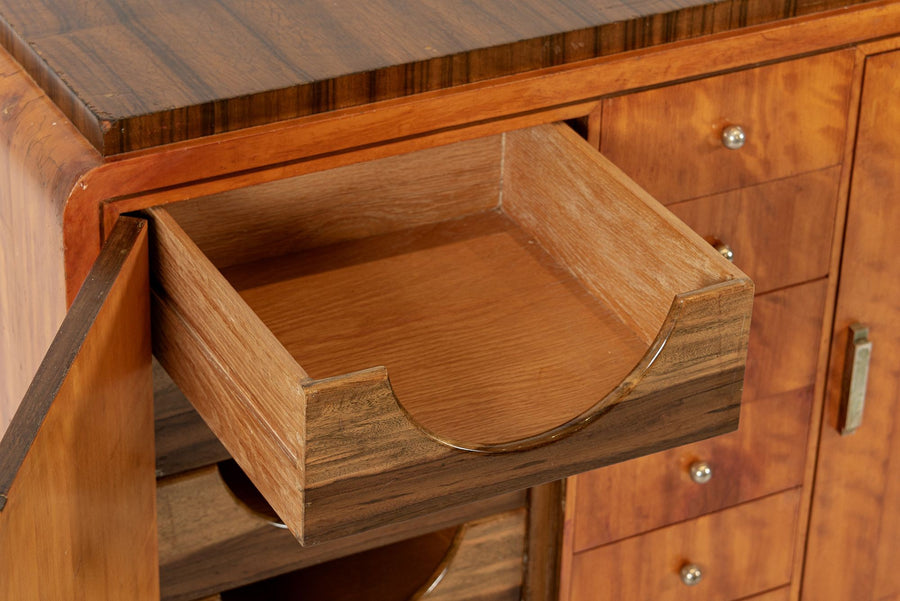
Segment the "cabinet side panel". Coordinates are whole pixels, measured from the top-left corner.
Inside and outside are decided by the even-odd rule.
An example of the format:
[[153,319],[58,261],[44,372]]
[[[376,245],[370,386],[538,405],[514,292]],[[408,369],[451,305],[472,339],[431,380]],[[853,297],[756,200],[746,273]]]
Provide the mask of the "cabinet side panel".
[[99,162],[99,156],[80,136],[73,127],[6,53],[0,50],[0,436],[4,433],[64,316],[66,308],[62,213],[68,193],[80,176]]

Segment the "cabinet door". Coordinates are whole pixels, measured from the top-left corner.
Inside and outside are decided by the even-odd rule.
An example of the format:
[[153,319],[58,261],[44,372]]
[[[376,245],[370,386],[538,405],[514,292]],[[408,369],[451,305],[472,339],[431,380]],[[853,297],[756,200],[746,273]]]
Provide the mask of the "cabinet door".
[[146,601],[159,599],[157,570],[152,398],[146,224],[138,219],[122,219],[116,226],[61,327],[0,444],[0,599],[9,600]]
[[[900,481],[900,287],[900,261],[895,250],[900,229],[900,105],[900,51],[870,57],[866,63],[859,127],[830,367],[826,412],[821,436],[802,598],[812,601],[842,600],[869,601],[890,601],[900,599]],[[836,431],[849,326],[856,321],[868,326],[872,349],[866,402],[861,426],[851,435],[842,436]]]

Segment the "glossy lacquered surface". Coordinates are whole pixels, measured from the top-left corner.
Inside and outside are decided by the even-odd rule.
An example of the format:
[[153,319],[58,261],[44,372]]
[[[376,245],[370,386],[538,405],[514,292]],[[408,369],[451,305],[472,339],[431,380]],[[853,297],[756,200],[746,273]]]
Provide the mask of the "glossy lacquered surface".
[[847,2],[706,2],[702,0],[529,1],[517,3],[515,11],[499,0],[464,3],[406,3],[387,0],[362,5],[348,0],[299,2],[268,0],[250,5],[243,2],[190,3],[132,0],[111,5],[104,2],[5,0],[1,4],[3,43],[103,154],[113,154],[265,123],[508,75],[843,6]]

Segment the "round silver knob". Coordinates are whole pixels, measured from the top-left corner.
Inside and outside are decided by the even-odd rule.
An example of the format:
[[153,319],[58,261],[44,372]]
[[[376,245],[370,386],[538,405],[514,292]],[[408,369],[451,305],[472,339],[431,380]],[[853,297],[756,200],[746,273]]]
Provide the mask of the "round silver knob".
[[732,248],[727,244],[718,240],[713,243],[714,248],[728,261],[733,262],[734,260],[734,252]]
[[706,461],[696,461],[690,465],[689,470],[690,477],[695,483],[702,484],[709,482],[713,474],[711,466]]
[[683,583],[688,586],[695,586],[701,582],[703,575],[701,568],[695,564],[686,564],[681,569],[680,577]]
[[745,133],[742,127],[738,125],[731,125],[724,128],[721,135],[722,142],[725,147],[732,150],[740,149],[745,144],[746,138]]

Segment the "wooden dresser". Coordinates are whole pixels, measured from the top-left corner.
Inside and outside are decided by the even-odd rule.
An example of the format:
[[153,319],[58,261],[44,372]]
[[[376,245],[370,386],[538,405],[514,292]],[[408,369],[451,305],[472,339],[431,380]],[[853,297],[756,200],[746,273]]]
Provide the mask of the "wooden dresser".
[[3,182],[0,193],[0,599],[172,600],[346,599],[896,601],[900,594],[900,437],[896,422],[900,263],[892,254],[900,170],[900,2],[760,2],[547,2],[410,5],[399,3],[79,3],[0,1]]

